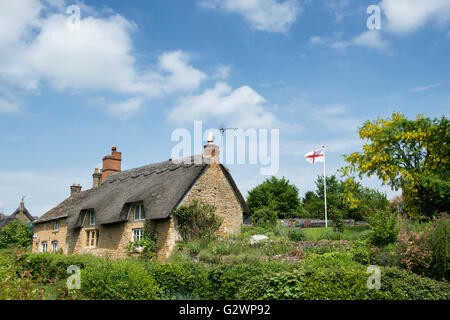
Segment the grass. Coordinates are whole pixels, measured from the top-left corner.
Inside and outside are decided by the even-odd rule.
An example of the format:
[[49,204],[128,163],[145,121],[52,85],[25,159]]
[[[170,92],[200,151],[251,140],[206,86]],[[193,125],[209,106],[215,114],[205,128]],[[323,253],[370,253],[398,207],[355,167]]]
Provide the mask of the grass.
[[[308,228],[302,229],[306,236],[306,240],[313,241],[319,240],[326,239],[326,235],[334,231],[332,227],[320,227],[318,228]],[[355,240],[359,238],[365,232],[369,230],[369,226],[352,226],[350,227],[346,227],[341,237],[342,240]]]

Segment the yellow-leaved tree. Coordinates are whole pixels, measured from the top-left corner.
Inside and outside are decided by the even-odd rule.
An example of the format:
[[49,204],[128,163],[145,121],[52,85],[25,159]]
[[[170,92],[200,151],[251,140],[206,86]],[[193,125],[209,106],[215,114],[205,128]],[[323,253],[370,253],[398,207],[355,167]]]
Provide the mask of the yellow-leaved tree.
[[356,174],[360,177],[376,175],[385,184],[396,190],[402,189],[407,211],[412,216],[422,215],[430,217],[441,211],[447,211],[449,207],[450,189],[449,179],[450,175],[449,128],[449,122],[446,117],[431,119],[419,114],[415,120],[409,120],[402,113],[394,112],[391,118],[383,119],[379,118],[375,121],[367,121],[359,130],[359,137],[365,141],[362,152],[357,152],[343,156],[348,165],[340,169],[344,175],[351,176]]

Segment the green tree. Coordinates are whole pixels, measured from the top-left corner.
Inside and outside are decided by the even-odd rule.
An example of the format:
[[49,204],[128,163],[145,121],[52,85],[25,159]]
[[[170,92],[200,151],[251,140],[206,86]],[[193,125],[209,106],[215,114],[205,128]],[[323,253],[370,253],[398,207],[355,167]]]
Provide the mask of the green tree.
[[[336,218],[350,218],[358,220],[363,220],[361,212],[371,209],[377,209],[384,210],[389,204],[385,194],[373,189],[363,187],[360,183],[351,178],[344,180],[339,179],[336,175],[331,175],[326,178],[327,190],[327,202],[329,217],[331,217],[330,209],[336,210]],[[303,206],[311,218],[318,218],[323,219],[324,215],[324,201],[323,176],[319,175],[315,183],[316,187],[316,192],[308,191],[303,198]]]
[[247,203],[250,211],[250,215],[252,215],[258,210],[270,205],[272,210],[277,214],[278,218],[285,218],[295,216],[297,216],[302,210],[297,187],[284,178],[279,179],[273,176],[271,178],[267,178],[265,181],[249,191],[249,194],[247,198]]
[[358,174],[359,177],[375,175],[394,190],[402,189],[406,207],[410,215],[422,215],[430,217],[436,215],[439,211],[448,210],[450,196],[448,180],[450,171],[449,132],[449,122],[446,117],[431,119],[419,114],[415,120],[409,120],[403,114],[394,112],[391,118],[383,119],[379,118],[375,121],[367,121],[359,130],[360,138],[366,140],[362,151],[343,156],[348,165],[342,169],[342,173],[346,175]]
[[17,220],[13,220],[6,226],[0,230],[0,248],[6,248],[10,247],[17,246],[23,249],[27,249],[31,246],[33,233],[32,229],[26,224],[22,224]]

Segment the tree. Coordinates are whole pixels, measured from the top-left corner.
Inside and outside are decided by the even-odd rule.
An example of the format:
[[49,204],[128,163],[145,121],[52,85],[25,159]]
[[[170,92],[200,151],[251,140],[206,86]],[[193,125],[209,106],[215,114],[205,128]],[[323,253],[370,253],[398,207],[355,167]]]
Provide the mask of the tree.
[[20,223],[18,220],[13,220],[6,226],[0,230],[0,248],[6,248],[14,246],[17,246],[23,249],[27,249],[31,245],[33,232],[31,228],[28,225]]
[[405,204],[410,215],[424,215],[430,217],[442,210],[448,210],[450,196],[448,180],[450,172],[449,131],[449,120],[445,117],[432,120],[422,115],[418,115],[416,120],[409,120],[400,113],[394,112],[391,118],[383,119],[379,118],[375,121],[367,121],[359,130],[359,137],[366,140],[362,152],[357,152],[344,156],[344,160],[349,164],[341,170],[344,175],[358,174],[360,178],[375,175],[385,184],[396,190],[401,188],[405,199]]
[[253,215],[257,210],[271,206],[271,210],[277,213],[278,218],[283,218],[295,216],[302,210],[297,187],[284,178],[279,179],[273,176],[271,178],[267,178],[265,181],[249,191],[249,194],[247,198],[247,203],[250,211],[250,215]]
[[[385,194],[379,192],[379,191],[363,187],[360,183],[351,178],[344,180],[339,179],[336,175],[332,175],[326,177],[327,191],[327,203],[329,216],[331,219],[332,209],[343,218],[350,218],[358,220],[363,220],[361,212],[371,209],[377,209],[384,210],[389,204]],[[316,192],[308,191],[305,195],[303,201],[303,205],[306,211],[309,212],[309,217],[324,219],[324,201],[323,176],[319,175],[315,183],[316,187]]]

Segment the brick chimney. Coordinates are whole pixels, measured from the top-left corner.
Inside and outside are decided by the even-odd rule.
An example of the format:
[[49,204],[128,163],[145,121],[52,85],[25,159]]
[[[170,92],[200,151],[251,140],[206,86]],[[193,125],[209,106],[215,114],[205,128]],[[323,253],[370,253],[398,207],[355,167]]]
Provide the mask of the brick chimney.
[[[71,192],[70,194],[71,196],[75,194],[80,193],[82,188],[79,183],[77,186],[75,183],[70,187]],[[22,203],[21,204],[22,206]]]
[[97,168],[96,167],[93,175],[93,188],[97,188],[100,185],[101,181],[102,174],[100,172],[99,174],[99,169]]
[[103,159],[103,165],[101,177],[101,182],[102,182],[111,174],[122,171],[121,170],[121,152],[117,152],[115,146],[113,146],[112,149],[111,155],[105,156]]
[[214,162],[218,163],[219,161],[219,146],[214,144],[213,143],[213,136],[212,131],[209,131],[208,134],[208,144],[204,146],[203,158],[207,159],[211,159]]

